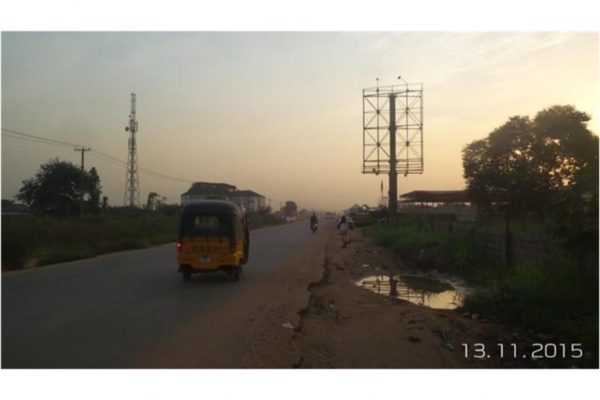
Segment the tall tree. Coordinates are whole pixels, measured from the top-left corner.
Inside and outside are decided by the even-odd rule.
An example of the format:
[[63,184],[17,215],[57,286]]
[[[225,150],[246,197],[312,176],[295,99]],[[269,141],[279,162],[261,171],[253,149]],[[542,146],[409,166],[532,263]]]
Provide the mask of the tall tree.
[[512,117],[503,125],[492,132],[485,138],[471,143],[463,149],[464,177],[467,183],[467,189],[474,202],[480,205],[505,207],[510,196],[511,211],[519,213],[534,212],[541,216],[547,215],[553,207],[552,199],[566,187],[577,181],[582,173],[591,165],[598,169],[598,137],[592,134],[587,127],[590,117],[571,106],[553,106],[538,113],[532,121],[529,117]]
[[[60,216],[75,214],[78,210],[78,203],[81,197],[81,169],[70,162],[61,161],[57,157],[42,165],[34,177],[23,182],[23,186],[15,197],[27,205],[32,210],[39,213]],[[101,192],[100,179],[96,171],[93,167],[90,172],[85,171],[84,180],[84,201],[89,205],[98,204]]]
[[87,196],[86,203],[86,209],[90,211],[95,213],[99,212],[100,206],[101,187],[100,182],[100,178],[95,167],[92,167],[88,173],[87,171],[83,179],[85,179],[84,184],[85,195]]

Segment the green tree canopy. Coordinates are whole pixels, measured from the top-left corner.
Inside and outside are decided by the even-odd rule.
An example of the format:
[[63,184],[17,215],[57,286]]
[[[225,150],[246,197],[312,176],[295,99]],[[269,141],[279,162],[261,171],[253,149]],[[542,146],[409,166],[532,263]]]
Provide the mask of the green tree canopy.
[[[65,216],[78,212],[78,206],[81,195],[81,169],[70,162],[60,161],[57,157],[42,165],[34,177],[23,182],[23,186],[15,197],[27,205],[35,212],[59,216]],[[84,200],[86,210],[98,211],[101,191],[100,179],[96,169],[84,172]]]
[[[509,195],[511,211],[519,213],[534,212],[541,216],[547,215],[552,209],[554,197],[580,182],[577,187],[579,192],[597,192],[598,150],[598,138],[586,127],[591,116],[577,110],[572,106],[554,106],[538,112],[533,120],[523,116],[512,117],[503,125],[493,131],[486,138],[472,142],[463,149],[463,160],[464,176],[470,196],[476,204],[487,206],[506,206]],[[596,171],[596,184],[589,184],[594,180],[588,176],[591,171]]]

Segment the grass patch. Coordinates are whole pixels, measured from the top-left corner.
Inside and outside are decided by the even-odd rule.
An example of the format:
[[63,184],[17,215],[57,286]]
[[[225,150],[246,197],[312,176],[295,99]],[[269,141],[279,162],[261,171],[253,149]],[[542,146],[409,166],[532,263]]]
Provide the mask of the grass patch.
[[29,216],[2,218],[2,269],[22,269],[29,260],[38,259],[38,265],[46,265],[94,257],[101,254],[134,249],[141,249],[164,243],[173,242],[177,240],[178,217],[147,213],[130,216],[109,215],[62,219]]
[[407,225],[391,227],[369,227],[364,230],[367,235],[373,237],[378,244],[391,248],[398,253],[403,255],[410,261],[415,262],[421,269],[435,269],[453,273],[463,277],[473,284],[478,284],[490,278],[491,273],[498,273],[497,268],[492,268],[488,261],[477,247],[463,238],[446,233],[435,234],[428,230],[419,229],[415,226]]
[[446,233],[436,234],[413,225],[389,227],[373,227],[365,229],[365,233],[373,238],[379,244],[393,249],[423,268],[433,268],[461,276],[480,288],[465,299],[464,310],[485,315],[494,315],[501,321],[535,331],[539,333],[555,334],[583,344],[585,348],[598,353],[598,280],[589,279],[589,275],[579,270],[573,261],[565,260],[556,260],[553,265],[541,267],[537,265],[523,265],[508,270],[497,261],[489,259],[477,246],[460,236]]
[[[2,270],[20,270],[30,261],[35,259],[37,266],[41,266],[89,258],[108,253],[146,248],[176,241],[178,236],[179,216],[175,213],[169,215],[141,210],[128,214],[115,214],[59,219],[47,217],[24,216],[20,217],[2,217]],[[282,223],[284,222],[266,213],[250,214],[251,223],[250,228],[255,229]]]
[[391,247],[395,250],[402,252],[411,252],[424,245],[440,243],[445,239],[425,230],[421,230],[408,226],[399,226],[397,227],[370,227],[365,229],[365,231],[368,235],[373,236],[378,243],[384,246]]
[[562,263],[551,268],[541,268],[535,265],[513,269],[503,279],[493,282],[484,290],[479,291],[465,299],[464,309],[473,312],[491,314],[504,321],[541,333],[556,334],[583,343],[585,348],[598,352],[598,283],[583,279],[574,264]]

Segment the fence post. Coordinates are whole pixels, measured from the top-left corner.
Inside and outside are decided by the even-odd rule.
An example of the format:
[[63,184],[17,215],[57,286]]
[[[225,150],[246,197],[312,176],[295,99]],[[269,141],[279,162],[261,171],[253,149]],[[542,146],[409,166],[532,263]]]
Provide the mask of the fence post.
[[512,237],[512,233],[508,228],[505,232],[504,249],[504,261],[505,267],[510,268],[512,265],[513,242]]

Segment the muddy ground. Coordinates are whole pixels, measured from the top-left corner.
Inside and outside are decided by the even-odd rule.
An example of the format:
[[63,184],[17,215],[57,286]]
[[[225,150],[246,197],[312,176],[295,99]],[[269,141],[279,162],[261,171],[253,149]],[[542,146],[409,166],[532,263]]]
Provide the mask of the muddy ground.
[[[540,335],[497,323],[483,316],[465,313],[459,308],[452,310],[434,309],[413,304],[407,301],[373,292],[359,286],[356,282],[369,275],[394,275],[398,274],[427,275],[425,271],[417,271],[392,252],[375,244],[358,230],[352,232],[352,243],[346,248],[342,248],[341,240],[334,229],[324,230],[320,234],[329,235],[325,250],[325,259],[322,279],[310,285],[309,289],[311,293],[309,305],[300,312],[301,318],[294,339],[302,355],[295,367],[300,368],[536,368],[559,367],[565,368],[584,366],[584,360],[557,360],[532,359],[526,356],[531,354],[533,343],[559,343],[550,336]],[[473,357],[477,343],[485,344],[486,356],[479,358]],[[470,356],[466,358],[463,344],[468,344]],[[504,345],[504,356],[500,357],[500,343]],[[518,357],[512,356],[512,349],[518,348]]]

